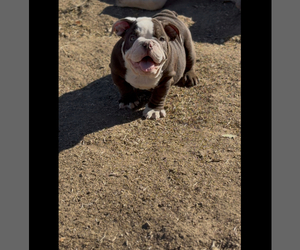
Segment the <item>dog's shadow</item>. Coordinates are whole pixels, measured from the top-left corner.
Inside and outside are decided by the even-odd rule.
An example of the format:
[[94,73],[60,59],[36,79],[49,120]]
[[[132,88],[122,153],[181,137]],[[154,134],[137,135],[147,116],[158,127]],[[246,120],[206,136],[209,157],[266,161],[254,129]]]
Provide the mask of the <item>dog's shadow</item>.
[[120,124],[127,123],[142,117],[142,110],[134,111],[126,109],[124,110],[119,110],[118,104],[119,94],[118,90],[112,82],[111,75],[108,75],[89,84],[84,88],[64,94],[59,99],[59,152],[74,146],[80,142],[85,135],[107,128]]

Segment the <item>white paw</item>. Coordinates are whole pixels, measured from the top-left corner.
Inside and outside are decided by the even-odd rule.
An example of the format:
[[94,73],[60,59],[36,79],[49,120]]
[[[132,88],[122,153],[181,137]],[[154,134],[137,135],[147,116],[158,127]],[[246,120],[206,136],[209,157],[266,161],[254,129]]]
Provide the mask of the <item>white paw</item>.
[[155,110],[148,107],[148,104],[147,104],[144,111],[143,112],[143,116],[147,119],[157,119],[161,118],[166,117],[166,111],[164,109],[160,110]]
[[135,101],[134,103],[130,103],[127,105],[125,105],[125,104],[121,102],[120,104],[119,102],[119,109],[121,109],[128,108],[133,109],[139,105],[139,101]]

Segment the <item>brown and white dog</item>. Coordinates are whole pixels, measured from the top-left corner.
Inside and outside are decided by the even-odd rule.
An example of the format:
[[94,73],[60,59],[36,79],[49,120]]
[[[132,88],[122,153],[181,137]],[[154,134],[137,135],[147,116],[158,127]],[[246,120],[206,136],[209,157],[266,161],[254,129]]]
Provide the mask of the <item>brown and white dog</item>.
[[128,107],[132,109],[139,105],[139,101],[134,89],[148,90],[152,92],[150,99],[144,110],[143,115],[147,118],[153,118],[158,119],[166,116],[166,112],[164,109],[165,100],[171,85],[179,83],[188,87],[196,85],[199,80],[194,71],[195,57],[194,47],[190,31],[177,17],[175,12],[168,10],[164,10],[151,18],[147,17],[141,17],[137,18],[129,17],[118,20],[112,27],[112,31],[122,38],[117,42],[112,51],[110,67],[113,81],[118,88],[121,95],[119,102],[119,108],[123,108]]

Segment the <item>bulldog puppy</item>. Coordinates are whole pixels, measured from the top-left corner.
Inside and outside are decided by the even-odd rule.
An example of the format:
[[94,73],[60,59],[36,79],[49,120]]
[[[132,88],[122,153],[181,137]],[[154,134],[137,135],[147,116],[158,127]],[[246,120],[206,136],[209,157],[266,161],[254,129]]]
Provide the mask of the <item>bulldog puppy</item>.
[[121,7],[133,7],[148,10],[155,10],[160,9],[163,7],[167,0],[116,0],[116,6]]
[[195,57],[194,47],[190,31],[183,22],[177,18],[177,13],[169,10],[164,10],[151,18],[147,17],[141,17],[137,18],[129,17],[118,20],[112,27],[112,31],[122,38],[114,46],[112,53],[110,66],[112,78],[114,83],[118,88],[121,95],[119,102],[119,109],[127,107],[132,109],[139,105],[139,100],[136,94],[135,89],[147,90],[152,92],[150,99],[143,112],[143,117],[158,119],[166,116],[166,112],[164,109],[165,100],[171,85],[179,83],[184,86],[191,87],[197,84],[199,80],[194,71]]

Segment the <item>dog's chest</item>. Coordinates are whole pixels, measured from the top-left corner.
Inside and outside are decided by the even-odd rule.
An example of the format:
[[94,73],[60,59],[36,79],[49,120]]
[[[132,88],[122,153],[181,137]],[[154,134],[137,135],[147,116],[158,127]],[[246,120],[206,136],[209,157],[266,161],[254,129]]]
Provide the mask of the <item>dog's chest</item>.
[[141,75],[136,75],[129,69],[128,68],[125,77],[126,82],[127,82],[135,88],[145,90],[149,90],[155,88],[158,84],[161,78],[161,76],[159,76],[156,78],[149,77]]

